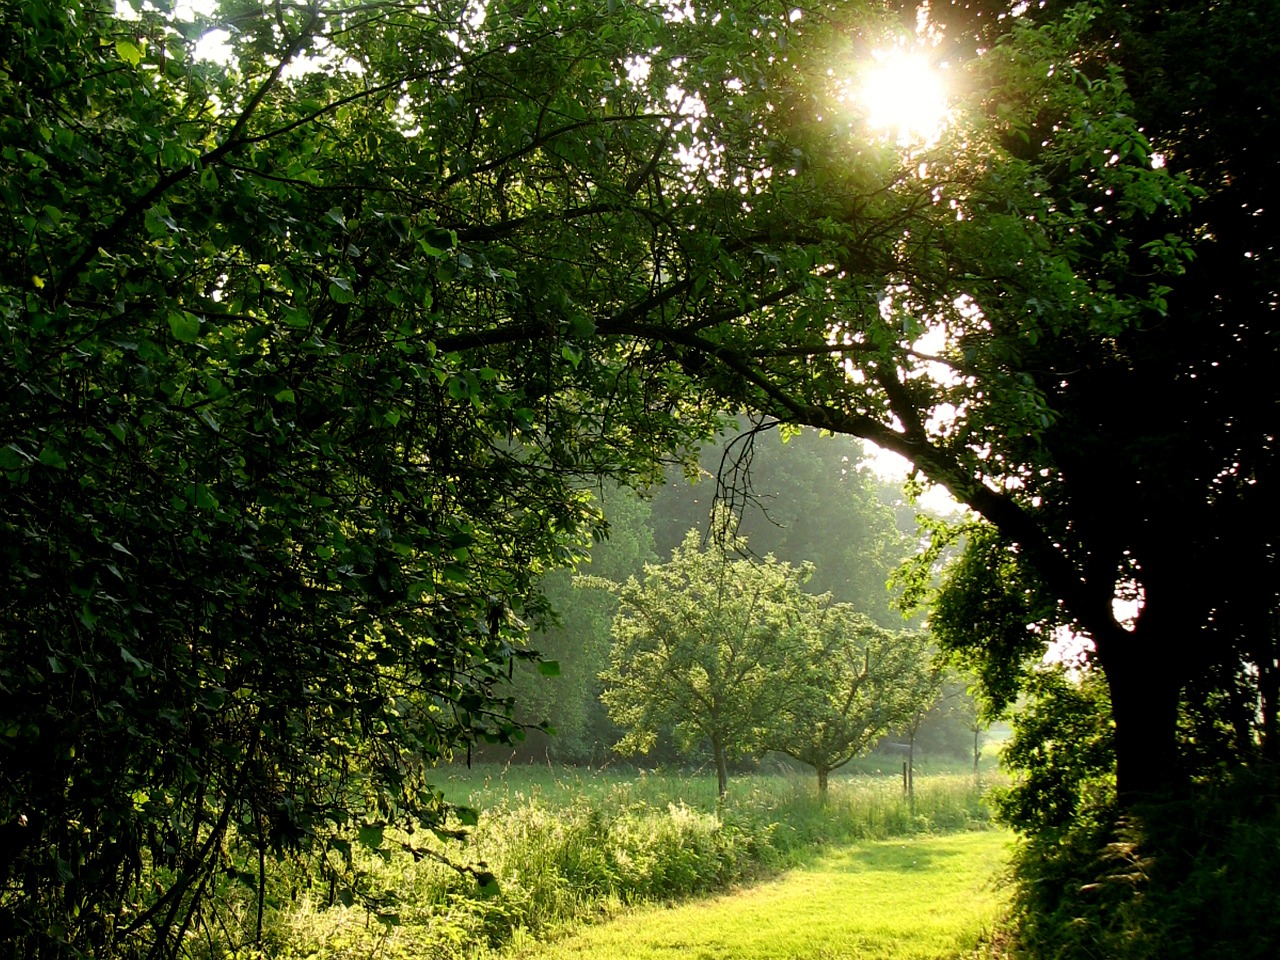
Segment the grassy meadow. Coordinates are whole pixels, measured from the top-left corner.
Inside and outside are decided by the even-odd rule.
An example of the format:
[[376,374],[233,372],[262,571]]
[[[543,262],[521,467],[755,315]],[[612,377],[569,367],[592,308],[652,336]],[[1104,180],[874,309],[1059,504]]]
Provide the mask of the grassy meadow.
[[853,841],[875,841],[985,829],[989,821],[972,773],[916,773],[914,806],[903,799],[901,775],[871,772],[833,778],[827,804],[820,804],[813,778],[791,773],[743,775],[733,780],[725,803],[717,803],[714,774],[688,775],[621,768],[595,771],[533,766],[480,765],[440,769],[439,784],[449,799],[477,808],[480,817],[463,844],[436,845],[442,857],[476,868],[467,874],[429,856],[416,861],[407,854],[365,851],[359,897],[352,905],[332,904],[333,891],[320,884],[295,883],[288,895],[277,897],[268,922],[267,950],[273,956],[311,960],[370,958],[470,958],[538,941],[559,939],[588,923],[612,917],[646,902],[672,904],[735,888],[810,862]]
[[510,953],[519,960],[728,960],[932,960],[971,955],[991,930],[1002,905],[994,880],[1008,854],[1009,833],[994,830],[936,835],[917,835],[833,848],[783,876],[731,894],[697,900],[672,908],[645,908],[548,944],[518,944]]

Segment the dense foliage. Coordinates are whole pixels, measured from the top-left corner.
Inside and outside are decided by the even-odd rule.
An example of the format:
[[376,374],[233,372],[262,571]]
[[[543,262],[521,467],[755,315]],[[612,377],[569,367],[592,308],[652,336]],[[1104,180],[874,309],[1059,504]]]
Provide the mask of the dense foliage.
[[[701,532],[694,528],[665,564],[645,564],[643,578],[633,577],[621,585],[595,578],[589,584],[615,590],[620,603],[612,625],[613,643],[603,699],[616,723],[625,731],[618,750],[647,752],[662,728],[669,726],[686,751],[704,740],[710,744],[721,794],[727,791],[728,760],[766,750],[775,720],[789,705],[806,663],[806,615],[811,598],[800,590],[809,572],[769,557],[760,562],[730,558],[746,544],[723,530],[703,549]],[[729,515],[722,511],[718,521],[727,523]]]
[[[387,825],[443,827],[444,805],[425,768],[475,740],[516,735],[497,684],[540,606],[535,577],[571,557],[598,516],[580,491],[583,476],[646,470],[653,450],[702,427],[690,404],[680,428],[670,418],[678,377],[637,394],[625,352],[584,362],[565,304],[617,294],[614,278],[559,266],[589,249],[573,213],[583,202],[555,184],[555,163],[535,162],[518,211],[485,194],[495,170],[472,156],[523,157],[527,124],[509,117],[479,133],[459,123],[457,92],[495,111],[528,109],[509,84],[570,60],[565,39],[493,11],[490,42],[520,54],[488,59],[433,15],[388,21],[375,11],[329,7],[226,10],[236,56],[225,66],[196,59],[191,42],[203,29],[153,9],[121,21],[106,4],[3,4],[0,287],[4,603],[0,672],[0,918],[15,951],[33,957],[67,950],[181,952],[187,932],[209,926],[229,857],[254,850],[252,873],[230,875],[262,890],[269,860],[307,852],[338,880],[349,872],[353,839],[377,847]],[[473,331],[516,314],[543,331],[525,353],[471,344]],[[558,196],[562,240],[544,217],[534,230],[544,261],[521,263],[519,225]],[[363,71],[328,69],[325,44],[339,42]],[[502,242],[464,248],[465,227],[500,219],[508,226],[469,235]],[[586,146],[562,118],[545,132]]]
[[[1129,4],[1123,11],[1105,6],[1039,12],[1034,33],[1013,32],[1021,47],[1005,80],[1025,88],[1026,72],[1066,38],[1079,99],[1050,94],[1005,134],[1015,170],[1024,172],[1043,211],[1019,208],[1044,226],[1044,252],[1054,266],[1071,268],[1073,292],[1052,309],[1048,282],[991,276],[1003,315],[1026,317],[1002,341],[998,324],[985,337],[994,349],[1015,351],[1001,363],[1028,382],[1042,407],[1043,424],[996,439],[985,458],[1018,467],[993,480],[1024,514],[1016,518],[998,503],[980,509],[992,526],[971,536],[963,570],[941,596],[940,616],[954,623],[953,644],[975,652],[1000,699],[1008,700],[1021,663],[1062,626],[1087,635],[1110,689],[1122,794],[1179,787],[1204,768],[1204,722],[1194,738],[1178,733],[1188,711],[1202,715],[1208,704],[1233,731],[1229,765],[1273,750],[1275,635],[1267,622],[1275,603],[1268,589],[1240,592],[1214,575],[1249,555],[1265,570],[1273,553],[1274,532],[1259,512],[1274,446],[1270,428],[1254,415],[1269,402],[1251,365],[1276,345],[1255,260],[1267,249],[1264,196],[1253,194],[1252,153],[1243,141],[1239,176],[1205,166],[1202,140],[1227,115],[1187,127],[1195,103],[1231,78],[1235,110],[1266,111],[1234,64],[1219,58],[1219,43],[1239,44],[1239,57],[1257,56],[1256,39],[1235,35],[1243,7],[1151,12]],[[1106,172],[1087,173],[1092,158],[1069,133],[1108,102],[1143,128],[1143,144],[1111,133]],[[1169,75],[1185,75],[1188,31],[1197,30],[1195,69],[1202,76],[1170,101]],[[1112,604],[1115,599],[1139,604],[1132,622]],[[1029,299],[1012,315],[1007,310],[1017,289]],[[1020,276],[1027,271],[1029,247],[1016,255]],[[1162,194],[1150,193],[1163,174],[1173,175]],[[1040,529],[1040,543],[1024,523],[1029,519]]]
[[662,730],[671,729],[686,756],[704,742],[710,745],[721,794],[726,792],[729,761],[775,749],[815,769],[821,796],[826,796],[829,774],[867,751],[892,728],[927,714],[937,696],[927,636],[883,629],[851,606],[803,590],[813,568],[796,568],[769,555],[761,559],[744,558],[749,542],[724,528],[735,519],[724,507],[716,509],[710,542],[694,527],[665,564],[645,563],[642,575],[620,584],[600,578],[579,578],[579,583],[608,589],[619,598],[602,699],[623,734],[616,748],[622,753],[650,751]]
[[[228,843],[255,852],[259,889],[270,858],[309,849],[341,875],[352,835],[376,846],[391,822],[442,823],[422,765],[474,739],[515,733],[496,688],[538,607],[532,578],[569,557],[596,517],[581,491],[585,475],[638,473],[733,409],[866,438],[905,455],[993,526],[967,573],[1016,570],[959,645],[989,651],[987,675],[1007,686],[1058,626],[1089,636],[1107,690],[1120,803],[1135,804],[1277,759],[1276,511],[1269,509],[1275,461],[1275,88],[1269,77],[1280,21],[1266,0],[1009,4],[968,0],[930,10],[959,90],[950,124],[932,141],[901,144],[871,130],[852,93],[850,42],[874,47],[897,19],[880,5],[487,4],[224,3],[212,17],[88,0],[4,0],[0,23],[0,429],[4,594],[0,630],[0,908],[20,953],[177,951],[208,915]],[[227,33],[226,62],[197,58],[194,41],[216,25]],[[1118,595],[1142,602],[1131,624],[1112,605]]]
[[848,604],[819,602],[803,616],[808,635],[800,673],[791,689],[784,709],[776,717],[770,746],[815,769],[821,796],[826,796],[829,775],[871,749],[881,737],[929,711],[936,701],[928,635],[921,633],[886,630]]

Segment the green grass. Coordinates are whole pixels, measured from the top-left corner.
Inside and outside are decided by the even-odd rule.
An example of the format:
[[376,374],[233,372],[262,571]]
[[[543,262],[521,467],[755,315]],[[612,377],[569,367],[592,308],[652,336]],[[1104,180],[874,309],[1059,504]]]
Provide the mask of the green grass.
[[[624,784],[637,796],[664,801],[673,799],[710,808],[716,800],[714,771],[708,770],[649,769],[621,763],[601,768],[574,767],[542,763],[477,763],[469,767],[459,764],[439,768],[439,785],[450,800],[484,806],[513,795],[538,796],[556,804],[584,796],[601,796]],[[831,775],[833,789],[877,783],[885,792],[901,791],[902,757],[873,755],[858,758]],[[817,783],[812,771],[781,759],[763,764],[758,772],[731,775],[729,785],[730,796],[771,784]],[[954,756],[917,756],[915,763],[915,782],[941,777],[973,781],[972,761]],[[980,768],[982,784],[989,785],[1000,778],[997,754],[999,743],[989,742],[983,746]]]
[[642,909],[552,944],[518,944],[510,953],[521,960],[686,960],[936,960],[971,955],[983,933],[990,930],[1001,904],[993,880],[1007,858],[1010,835],[998,830],[939,836],[934,835],[868,842],[828,852],[809,865],[756,887],[670,909]]
[[914,812],[903,800],[899,778],[848,777],[833,781],[828,804],[821,805],[811,779],[778,775],[737,777],[724,804],[716,802],[714,777],[616,771],[589,773],[541,767],[442,769],[445,794],[482,812],[466,846],[440,846],[438,851],[456,861],[481,864],[497,878],[497,890],[479,890],[473,879],[429,858],[416,863],[405,855],[359,851],[365,874],[360,889],[393,924],[385,927],[358,906],[325,908],[325,889],[305,888],[272,916],[272,955],[317,960],[364,957],[399,958],[463,958],[483,950],[558,934],[644,903],[682,901],[753,882],[814,859],[822,849],[851,842],[987,826],[987,817],[970,776],[941,776],[918,779]]

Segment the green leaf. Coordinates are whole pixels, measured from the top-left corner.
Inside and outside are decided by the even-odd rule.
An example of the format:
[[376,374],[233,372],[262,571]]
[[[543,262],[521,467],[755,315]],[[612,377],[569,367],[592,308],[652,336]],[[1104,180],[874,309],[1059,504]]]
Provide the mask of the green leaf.
[[200,508],[207,509],[216,509],[220,505],[218,500],[211,491],[207,484],[188,484],[185,489],[186,501]]
[[356,298],[349,280],[341,277],[331,277],[331,282],[329,288],[329,295],[331,299],[340,304],[350,304],[354,302]]
[[63,470],[67,469],[67,464],[60,452],[51,446],[46,446],[40,451],[39,460],[42,464],[56,469]]
[[7,444],[0,448],[0,469],[7,470],[17,470],[27,465],[31,459],[12,444]]
[[358,829],[357,838],[360,843],[368,849],[375,850],[379,849],[382,845],[384,841],[384,835],[385,827],[377,825],[363,825]]
[[201,328],[201,322],[200,318],[186,310],[171,312],[168,317],[168,321],[173,337],[181,342],[194,342],[198,339]]
[[139,65],[142,57],[142,51],[133,41],[123,38],[116,41],[115,45],[115,49],[119,57],[128,64],[135,67]]
[[151,665],[141,660],[122,645],[118,647],[120,654],[125,663],[132,667],[135,677],[142,677],[148,675],[151,671]]
[[559,662],[554,660],[538,660],[537,667],[540,674],[547,677],[553,677],[560,676],[561,670]]

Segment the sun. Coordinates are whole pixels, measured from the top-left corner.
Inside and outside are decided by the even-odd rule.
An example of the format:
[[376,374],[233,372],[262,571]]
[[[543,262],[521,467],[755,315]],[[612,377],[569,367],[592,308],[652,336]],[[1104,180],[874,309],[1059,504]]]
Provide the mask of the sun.
[[933,142],[939,137],[946,122],[948,113],[946,86],[941,72],[934,67],[925,55],[902,48],[886,51],[877,51],[863,72],[857,96],[866,113],[867,123],[872,127],[895,135],[901,146]]

